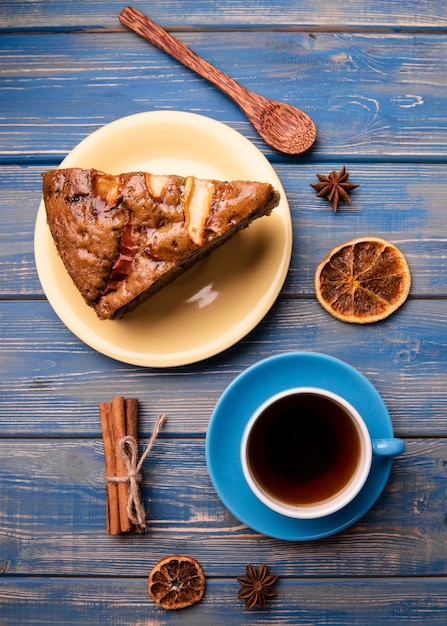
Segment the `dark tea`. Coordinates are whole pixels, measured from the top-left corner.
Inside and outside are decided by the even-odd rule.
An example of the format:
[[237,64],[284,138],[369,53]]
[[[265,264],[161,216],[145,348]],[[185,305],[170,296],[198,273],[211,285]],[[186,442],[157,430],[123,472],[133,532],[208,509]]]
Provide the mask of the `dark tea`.
[[288,505],[299,506],[313,505],[332,497],[343,489],[350,481],[359,463],[361,452],[361,441],[355,424],[345,409],[334,400],[314,393],[298,393],[280,398],[268,406],[262,413],[252,428],[247,445],[247,459],[254,479],[262,489],[276,499]]

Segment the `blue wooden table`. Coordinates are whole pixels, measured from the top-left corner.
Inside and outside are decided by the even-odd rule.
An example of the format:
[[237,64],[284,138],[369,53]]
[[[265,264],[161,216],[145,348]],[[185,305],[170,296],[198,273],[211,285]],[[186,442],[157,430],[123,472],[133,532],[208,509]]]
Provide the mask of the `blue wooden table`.
[[[115,0],[41,1],[13,0],[0,2],[0,276],[1,398],[0,421],[0,623],[6,625],[47,624],[276,624],[307,625],[447,624],[447,6],[443,0],[348,0],[344,1],[176,0],[133,3],[202,56],[257,93],[301,106],[314,119],[319,135],[314,149],[299,157],[285,157],[267,147],[232,101],[185,68],[120,25],[117,17],[123,5]],[[132,366],[112,359],[89,348],[67,329],[48,304],[36,273],[33,249],[34,223],[41,198],[41,172],[56,166],[81,140],[110,121],[135,113],[160,110],[192,111],[219,120],[246,136],[268,157],[283,185],[292,212],[294,244],[291,266],[279,298],[261,323],[236,345],[205,361],[168,369]],[[346,361],[369,379],[386,402],[396,435],[405,439],[407,451],[395,460],[387,486],[374,506],[354,525],[335,535],[315,541],[286,541],[269,538],[241,523],[223,505],[211,483],[205,460],[205,434],[215,403],[238,374],[264,357],[287,351],[319,351]],[[409,261],[413,280],[409,301],[385,322],[365,326],[345,324],[328,315],[316,301],[313,284],[316,265],[332,247],[356,236],[382,236],[397,244]],[[98,404],[119,394],[140,399],[140,439],[148,439],[158,413],[169,415],[145,469],[142,496],[149,509],[149,532],[144,535],[108,536],[105,531],[104,459]],[[147,594],[147,574],[156,561],[170,553],[189,554],[201,563],[208,583],[201,603],[177,613],[158,608]],[[268,607],[245,612],[236,577],[243,575],[247,563],[265,564],[280,577]],[[337,213],[311,189],[317,174],[345,166],[359,187]]]

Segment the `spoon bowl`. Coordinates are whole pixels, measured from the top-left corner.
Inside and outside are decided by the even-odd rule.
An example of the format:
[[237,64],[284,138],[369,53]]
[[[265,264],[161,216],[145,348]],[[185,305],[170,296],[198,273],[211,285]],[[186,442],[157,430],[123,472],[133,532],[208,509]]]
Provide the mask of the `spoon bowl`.
[[306,114],[296,107],[280,102],[257,96],[260,102],[263,102],[264,106],[258,116],[253,114],[249,116],[253,125],[261,137],[272,147],[279,151],[289,154],[299,154],[310,148],[313,144],[316,138],[316,128],[311,118]]
[[245,114],[261,137],[272,147],[281,152],[293,155],[303,153],[312,146],[316,138],[316,128],[311,118],[305,113],[294,106],[266,98],[251,91],[199,56],[189,48],[162,28],[141,12],[133,7],[127,6],[121,12],[119,18],[124,25],[164,51],[211,83],[236,103]]

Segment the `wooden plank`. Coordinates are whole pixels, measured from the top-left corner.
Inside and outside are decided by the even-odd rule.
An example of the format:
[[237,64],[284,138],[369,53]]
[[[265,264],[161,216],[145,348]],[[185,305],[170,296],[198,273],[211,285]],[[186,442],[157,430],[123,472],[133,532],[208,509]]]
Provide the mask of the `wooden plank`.
[[[111,0],[92,2],[5,0],[0,9],[0,47],[0,147],[2,203],[0,233],[0,623],[9,625],[44,624],[254,624],[332,625],[429,624],[445,626],[447,618],[447,568],[445,488],[447,447],[446,332],[447,264],[444,168],[446,156],[446,3],[394,0],[330,2],[199,0],[189,5],[179,0],[135,4],[173,31],[187,44],[246,85],[266,95],[299,104],[313,115],[320,135],[314,151],[294,160],[269,151],[237,108],[227,98],[158,51],[124,30],[116,18],[123,5]],[[279,173],[292,208],[295,244],[291,268],[280,298],[260,325],[235,347],[203,363],[167,370],[133,367],[110,360],[84,345],[66,329],[45,301],[35,270],[32,245],[35,217],[40,198],[40,171],[57,164],[74,145],[104,123],[133,112],[167,108],[189,110],[220,119],[249,137],[270,159]],[[221,503],[209,479],[205,459],[205,434],[212,409],[223,390],[245,367],[280,350],[317,350],[342,358],[368,376],[388,405],[397,435],[406,438],[406,453],[395,460],[390,480],[376,504],[352,528],[319,542],[285,542],[263,537],[237,521]],[[414,283],[408,303],[386,322],[365,327],[342,324],[325,313],[313,298],[314,266],[334,244],[367,233],[395,240],[409,258]],[[159,412],[168,411],[168,421],[144,467],[143,497],[151,520],[146,536],[108,537],[105,532],[104,460],[97,403],[120,393],[141,399],[141,450]],[[193,555],[203,564],[208,590],[202,604],[183,612],[163,612],[148,599],[147,573],[158,558],[175,551]],[[268,610],[245,613],[235,578],[244,573],[246,562],[265,563],[281,577]],[[309,188],[317,172],[326,173],[345,164],[359,188],[337,214]]]
[[[316,34],[269,32],[260,37],[255,33],[221,32],[217,33],[183,33],[180,38],[197,52],[248,87],[266,96],[296,104],[310,114],[317,126],[318,140],[312,152],[295,160],[296,164],[325,159],[415,160],[428,157],[431,161],[445,159],[447,150],[447,116],[445,86],[447,71],[447,41],[442,35],[394,34]],[[55,35],[5,35],[2,39],[1,59],[3,79],[0,89],[0,115],[7,120],[0,138],[0,158],[7,163],[35,160],[58,161],[84,137],[104,124],[122,116],[148,110],[180,109],[204,114],[229,124],[244,134],[276,161],[284,158],[268,149],[241,112],[228,98],[160,51],[131,33],[62,34]]]
[[[310,184],[317,181],[316,172],[327,174],[333,169],[340,169],[344,162],[340,159],[335,163],[275,165],[288,199],[293,221],[294,250],[288,276],[283,293],[287,297],[304,297],[314,293],[313,281],[316,266],[332,247],[355,237],[372,235],[386,238],[396,243],[408,258],[412,274],[412,297],[447,297],[447,214],[445,207],[447,184],[443,182],[444,166],[433,164],[378,164],[357,163],[347,164],[351,180],[361,186],[351,194],[352,204],[343,203],[335,215],[328,201],[317,197]],[[4,297],[42,297],[43,293],[35,269],[33,244],[35,219],[41,199],[41,172],[51,168],[42,164],[28,167],[8,166],[0,167],[0,185],[2,189],[2,210],[0,214],[0,295]]]
[[[172,29],[197,28],[269,28],[273,27],[290,28],[327,28],[333,29],[365,28],[445,28],[447,16],[444,2],[426,2],[422,0],[413,0],[410,4],[400,0],[378,0],[372,4],[364,1],[350,0],[340,3],[313,0],[303,3],[299,0],[276,0],[272,2],[248,0],[242,3],[229,0],[197,0],[186,8],[182,0],[166,0],[149,4],[141,0],[135,0],[132,4],[146,12],[155,20]],[[4,29],[44,29],[119,28],[117,17],[125,3],[119,0],[99,0],[93,4],[85,0],[70,4],[62,0],[54,0],[50,3],[43,0],[35,0],[31,3],[24,0],[3,0],[0,6],[0,23]]]
[[317,541],[299,542],[275,540],[259,534],[238,521],[221,503],[208,477],[203,439],[173,439],[164,437],[157,440],[143,468],[142,496],[149,522],[149,531],[143,535],[108,536],[105,532],[105,502],[103,446],[101,440],[84,440],[42,439],[38,440],[0,439],[1,508],[0,519],[1,570],[4,576],[32,574],[36,576],[109,576],[144,577],[155,562],[167,554],[184,552],[198,559],[209,576],[234,576],[244,571],[246,562],[267,562],[283,576],[304,578],[361,576],[374,577],[446,575],[447,569],[447,547],[445,542],[446,512],[444,489],[446,470],[447,441],[434,439],[407,440],[406,452],[395,459],[388,484],[375,505],[353,526],[331,537]]
[[446,610],[446,581],[440,578],[381,580],[376,579],[320,580],[285,580],[281,577],[275,586],[276,597],[269,600],[266,610],[256,608],[247,614],[242,600],[236,598],[240,587],[235,579],[207,579],[205,596],[199,604],[181,611],[165,611],[157,608],[147,594],[145,578],[129,580],[124,579],[52,578],[44,580],[24,577],[0,582],[0,597],[3,626],[22,626],[26,624],[42,624],[59,623],[74,626],[101,626],[113,619],[114,626],[126,626],[130,624],[195,626],[227,626],[233,624],[288,624],[292,626],[308,626],[316,624],[331,626],[376,626],[384,623],[414,625],[445,626]]
[[447,371],[445,326],[447,322],[447,308],[444,300],[411,300],[392,317],[380,324],[366,326],[345,324],[331,317],[314,300],[286,301],[280,300],[256,329],[236,346],[205,362],[183,367],[161,370],[125,365],[97,353],[75,338],[56,317],[46,302],[3,302],[0,307],[0,323],[2,342],[0,357],[2,406],[0,413],[0,430],[4,436],[100,436],[97,404],[118,395],[140,398],[142,405],[142,433],[150,433],[156,415],[163,412],[171,416],[163,430],[168,433],[192,436],[203,435],[216,402],[225,389],[239,373],[260,359],[285,351],[314,351],[329,354],[344,360],[366,375],[382,396],[389,410],[396,432],[401,436],[445,436],[447,432]]

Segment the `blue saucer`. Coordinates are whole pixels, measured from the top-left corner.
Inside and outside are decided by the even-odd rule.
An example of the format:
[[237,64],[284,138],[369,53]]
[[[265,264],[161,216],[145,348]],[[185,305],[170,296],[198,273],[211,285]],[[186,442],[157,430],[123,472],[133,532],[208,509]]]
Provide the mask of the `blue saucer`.
[[350,526],[366,513],[379,497],[388,479],[392,464],[392,457],[374,457],[369,477],[363,489],[352,502],[340,511],[325,517],[313,520],[304,520],[288,518],[270,510],[253,495],[244,478],[240,458],[240,445],[244,428],[250,416],[259,405],[269,397],[288,388],[300,386],[309,386],[325,388],[346,398],[362,415],[373,439],[393,437],[393,428],[386,406],[375,388],[361,373],[341,360],[323,354],[308,352],[296,352],[276,355],[263,360],[248,368],[231,383],[220,398],[211,417],[206,438],[206,459],[211,480],[222,502],[235,517],[256,531],[273,538],[298,541],[313,540],[334,534]]

